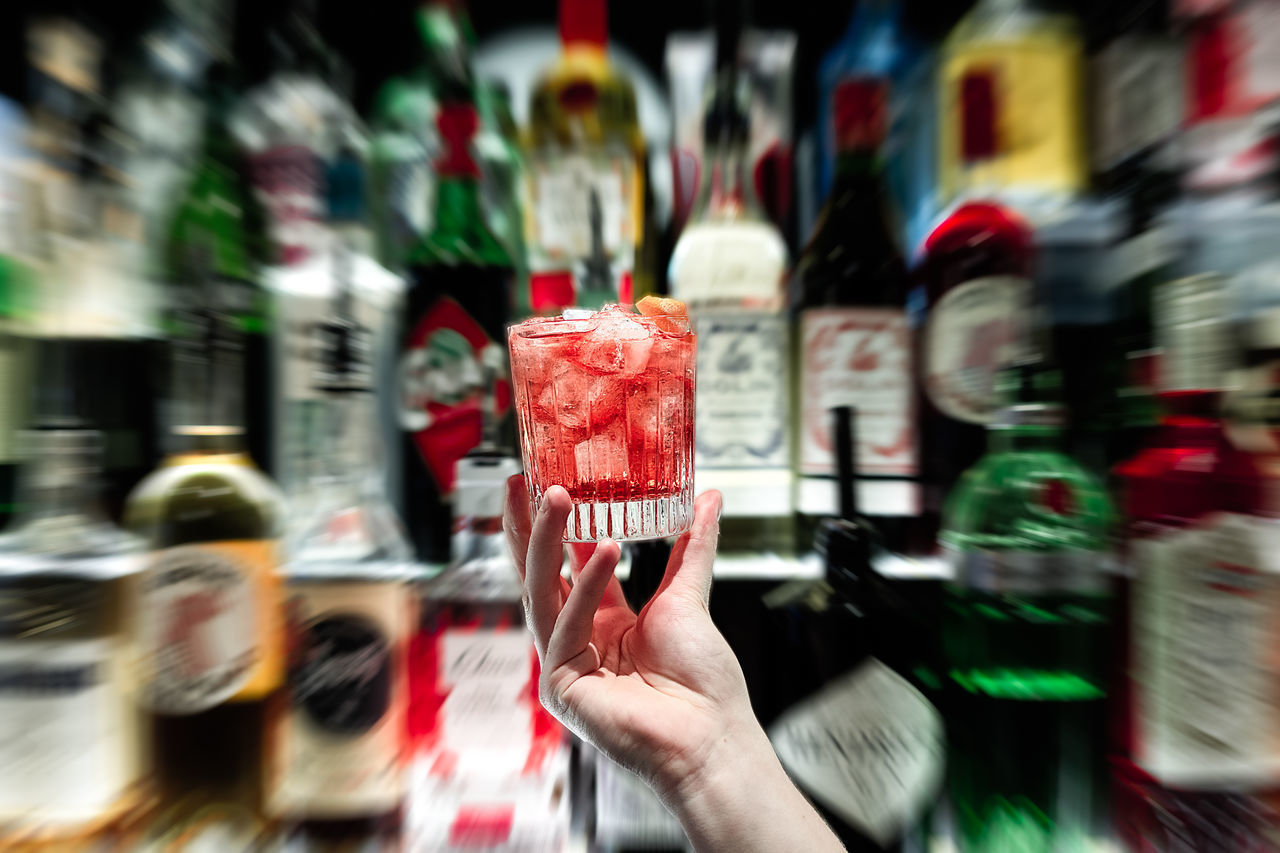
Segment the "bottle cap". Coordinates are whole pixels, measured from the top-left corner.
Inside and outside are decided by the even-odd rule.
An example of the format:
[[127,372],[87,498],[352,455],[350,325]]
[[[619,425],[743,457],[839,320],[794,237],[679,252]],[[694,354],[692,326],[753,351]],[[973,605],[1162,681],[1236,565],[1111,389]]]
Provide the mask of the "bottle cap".
[[584,45],[597,47],[603,50],[607,45],[607,15],[606,0],[560,0],[559,13],[559,28],[561,41],[564,46],[575,45]]
[[1162,393],[1215,390],[1223,389],[1225,374],[1230,364],[1230,347],[1226,319],[1225,280],[1221,275],[1209,273],[1189,277],[1166,283],[1156,289],[1153,300],[1156,341],[1161,353],[1158,374],[1158,390]]
[[836,145],[839,150],[866,149],[877,148],[882,142],[886,133],[888,84],[883,77],[856,77],[842,80],[832,95]]

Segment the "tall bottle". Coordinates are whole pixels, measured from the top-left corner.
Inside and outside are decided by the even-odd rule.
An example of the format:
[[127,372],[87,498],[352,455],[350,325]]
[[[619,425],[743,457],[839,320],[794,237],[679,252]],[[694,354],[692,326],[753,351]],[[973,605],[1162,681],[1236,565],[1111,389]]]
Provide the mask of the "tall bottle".
[[481,441],[484,401],[492,398],[501,432],[509,435],[511,398],[504,336],[510,308],[513,266],[506,250],[487,226],[480,196],[480,169],[470,150],[479,123],[467,82],[459,81],[451,85],[437,121],[445,149],[436,164],[437,186],[434,228],[410,254],[410,287],[407,297],[407,323],[400,360],[400,415],[405,461],[404,508],[418,559],[442,564],[449,560],[449,535],[456,464]]
[[282,498],[273,483],[255,468],[246,450],[241,410],[242,361],[241,334],[235,315],[222,309],[214,264],[219,235],[190,233],[188,298],[177,318],[185,327],[173,341],[174,381],[170,455],[133,491],[125,511],[128,526],[146,539],[153,553],[138,585],[137,609],[142,642],[141,701],[147,711],[149,746],[161,808],[153,833],[158,840],[216,839],[227,847],[252,844],[262,830],[264,745],[269,706],[284,680],[283,617],[278,562],[278,541],[283,521]]
[[[1244,335],[1253,369],[1229,377],[1228,302],[1220,276],[1198,276],[1161,286],[1155,306],[1162,347],[1161,400],[1166,412],[1160,435],[1121,468],[1128,521],[1127,552],[1130,581],[1125,704],[1117,709],[1116,829],[1130,849],[1255,849],[1280,826],[1273,804],[1280,758],[1280,723],[1276,695],[1280,674],[1273,656],[1274,634],[1271,618],[1280,588],[1268,539],[1279,510],[1272,495],[1280,468],[1280,446],[1275,441],[1274,372],[1280,347],[1280,316],[1273,310],[1255,318]],[[1228,378],[1242,377],[1241,387],[1224,391]],[[1218,416],[1220,400],[1229,420]]]
[[942,114],[939,144],[939,178],[944,202],[958,195],[1001,193],[1015,196],[1027,204],[1061,201],[1084,189],[1088,163],[1084,144],[1082,43],[1073,17],[1041,10],[1035,0],[981,0],[955,27],[942,47],[938,81]]
[[277,716],[272,738],[270,809],[301,837],[319,843],[368,844],[373,849],[394,849],[400,836],[406,786],[407,645],[412,612],[408,573],[410,551],[397,517],[387,501],[377,450],[378,431],[370,330],[360,323],[354,312],[353,249],[340,241],[335,248],[335,294],[329,314],[312,327],[313,384],[324,400],[321,447],[293,522],[289,560],[285,567],[289,649],[288,681],[289,709]]
[[85,849],[109,842],[112,825],[136,811],[143,801],[145,771],[132,661],[136,649],[135,616],[126,593],[142,566],[141,543],[110,524],[96,502],[99,435],[72,419],[45,420],[30,436],[30,465],[24,473],[25,510],[0,542],[0,728],[8,734],[0,739],[0,848],[42,842],[50,849]]
[[364,147],[364,131],[346,99],[341,81],[345,74],[339,59],[322,39],[315,26],[317,0],[290,0],[266,34],[273,69],[266,80],[246,92],[237,105],[230,123],[238,144],[245,150],[254,192],[265,212],[273,263],[292,266],[325,251],[326,170],[345,146]]
[[938,507],[960,476],[987,448],[987,430],[1001,405],[995,390],[995,378],[1001,367],[1024,354],[1031,333],[1033,288],[1031,281],[1032,233],[1022,218],[1008,208],[989,202],[974,202],[958,208],[928,236],[915,274],[920,282],[926,314],[919,340],[919,380],[922,387],[922,469],[928,486],[927,503]]
[[704,123],[706,162],[703,184],[691,218],[674,248],[670,268],[671,293],[688,304],[699,335],[699,372],[695,460],[698,489],[717,488],[726,496],[721,529],[725,550],[789,551],[793,547],[790,454],[786,380],[789,350],[783,290],[787,259],[785,241],[756,205],[747,175],[749,124],[731,68],[721,71]]
[[[268,295],[257,275],[267,256],[266,218],[251,187],[246,166],[228,126],[236,94],[232,81],[233,70],[223,63],[211,68],[205,91],[206,102],[202,146],[193,174],[178,204],[161,254],[166,283],[169,336],[186,334],[190,329],[182,314],[203,308],[204,293],[190,284],[206,274],[212,275],[221,311],[233,320],[242,339],[243,354],[236,360],[243,375],[226,380],[243,386],[243,434],[250,456],[263,470],[274,470],[271,449],[274,424],[271,417],[273,386],[269,347],[273,324]],[[189,267],[194,257],[209,257],[209,270],[194,270]]]
[[1004,407],[988,429],[990,450],[964,477],[946,503],[941,538],[953,570],[942,623],[945,669],[949,674],[949,790],[961,851],[1041,851],[1086,849],[1106,836],[1105,706],[1110,670],[1110,580],[1105,559],[1112,511],[1102,483],[1061,450],[1063,419],[1057,374],[1035,361],[1022,361],[1001,372]]
[[529,205],[526,218],[533,273],[571,272],[576,282],[576,305],[597,308],[607,302],[632,303],[652,289],[652,271],[640,264],[647,235],[645,215],[646,158],[644,141],[639,125],[633,84],[607,59],[607,10],[605,0],[561,0],[559,21],[562,55],[538,78],[531,96],[528,137]]
[[862,78],[843,81],[835,95],[839,147],[836,184],[794,272],[791,297],[798,329],[795,369],[797,373],[796,428],[797,510],[802,517],[801,542],[812,541],[812,520],[837,513],[835,455],[829,425],[829,409],[846,404],[858,410],[858,503],[873,519],[891,549],[900,553],[929,551],[933,532],[916,520],[921,512],[911,334],[906,313],[907,277],[889,212],[889,199],[881,178],[881,144],[885,133],[887,82],[882,78]]

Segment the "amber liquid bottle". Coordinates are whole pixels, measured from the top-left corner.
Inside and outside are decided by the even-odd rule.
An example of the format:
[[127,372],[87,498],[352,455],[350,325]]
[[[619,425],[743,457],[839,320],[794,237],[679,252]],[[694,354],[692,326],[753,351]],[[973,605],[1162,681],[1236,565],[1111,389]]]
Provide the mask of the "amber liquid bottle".
[[245,450],[240,417],[240,339],[229,318],[217,310],[208,255],[192,249],[193,292],[179,318],[191,333],[174,342],[175,413],[170,456],[134,490],[126,507],[126,524],[147,540],[153,553],[137,585],[142,668],[140,698],[148,717],[149,746],[160,809],[150,830],[159,849],[177,849],[201,839],[221,845],[253,845],[263,832],[263,740],[269,708],[283,681],[283,632],[276,545],[282,522],[282,500],[274,484],[254,467]]

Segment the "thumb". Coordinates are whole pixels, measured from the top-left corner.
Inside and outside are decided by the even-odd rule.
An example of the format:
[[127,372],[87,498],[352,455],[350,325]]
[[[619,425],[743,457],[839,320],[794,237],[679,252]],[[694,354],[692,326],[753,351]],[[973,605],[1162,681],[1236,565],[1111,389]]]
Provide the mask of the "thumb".
[[714,489],[697,496],[694,506],[694,517],[690,530],[678,539],[670,555],[659,593],[667,589],[691,600],[700,602],[705,606],[709,604],[712,582],[713,566],[719,535],[719,519],[723,503],[722,495]]

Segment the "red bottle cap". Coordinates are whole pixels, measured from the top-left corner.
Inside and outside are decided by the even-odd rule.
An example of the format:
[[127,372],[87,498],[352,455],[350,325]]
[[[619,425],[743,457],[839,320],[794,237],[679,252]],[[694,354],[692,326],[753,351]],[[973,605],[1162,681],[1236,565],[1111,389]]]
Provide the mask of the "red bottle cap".
[[966,164],[995,157],[999,150],[997,121],[998,115],[998,102],[994,70],[989,69],[970,69],[960,81],[961,134],[961,157]]
[[605,0],[560,0],[559,15],[559,28],[562,45],[589,45],[604,49],[607,44],[607,10]]
[[574,305],[576,300],[576,289],[572,274],[567,271],[550,271],[530,274],[530,306],[536,314],[546,314],[553,313]]
[[882,77],[855,77],[842,80],[833,93],[833,107],[836,148],[841,151],[859,149],[877,148],[884,139],[887,120],[887,105],[888,85]]
[[444,143],[443,152],[437,163],[437,172],[443,176],[480,178],[480,170],[472,153],[471,144],[478,126],[478,116],[475,108],[471,103],[443,103],[437,118],[437,126]]

